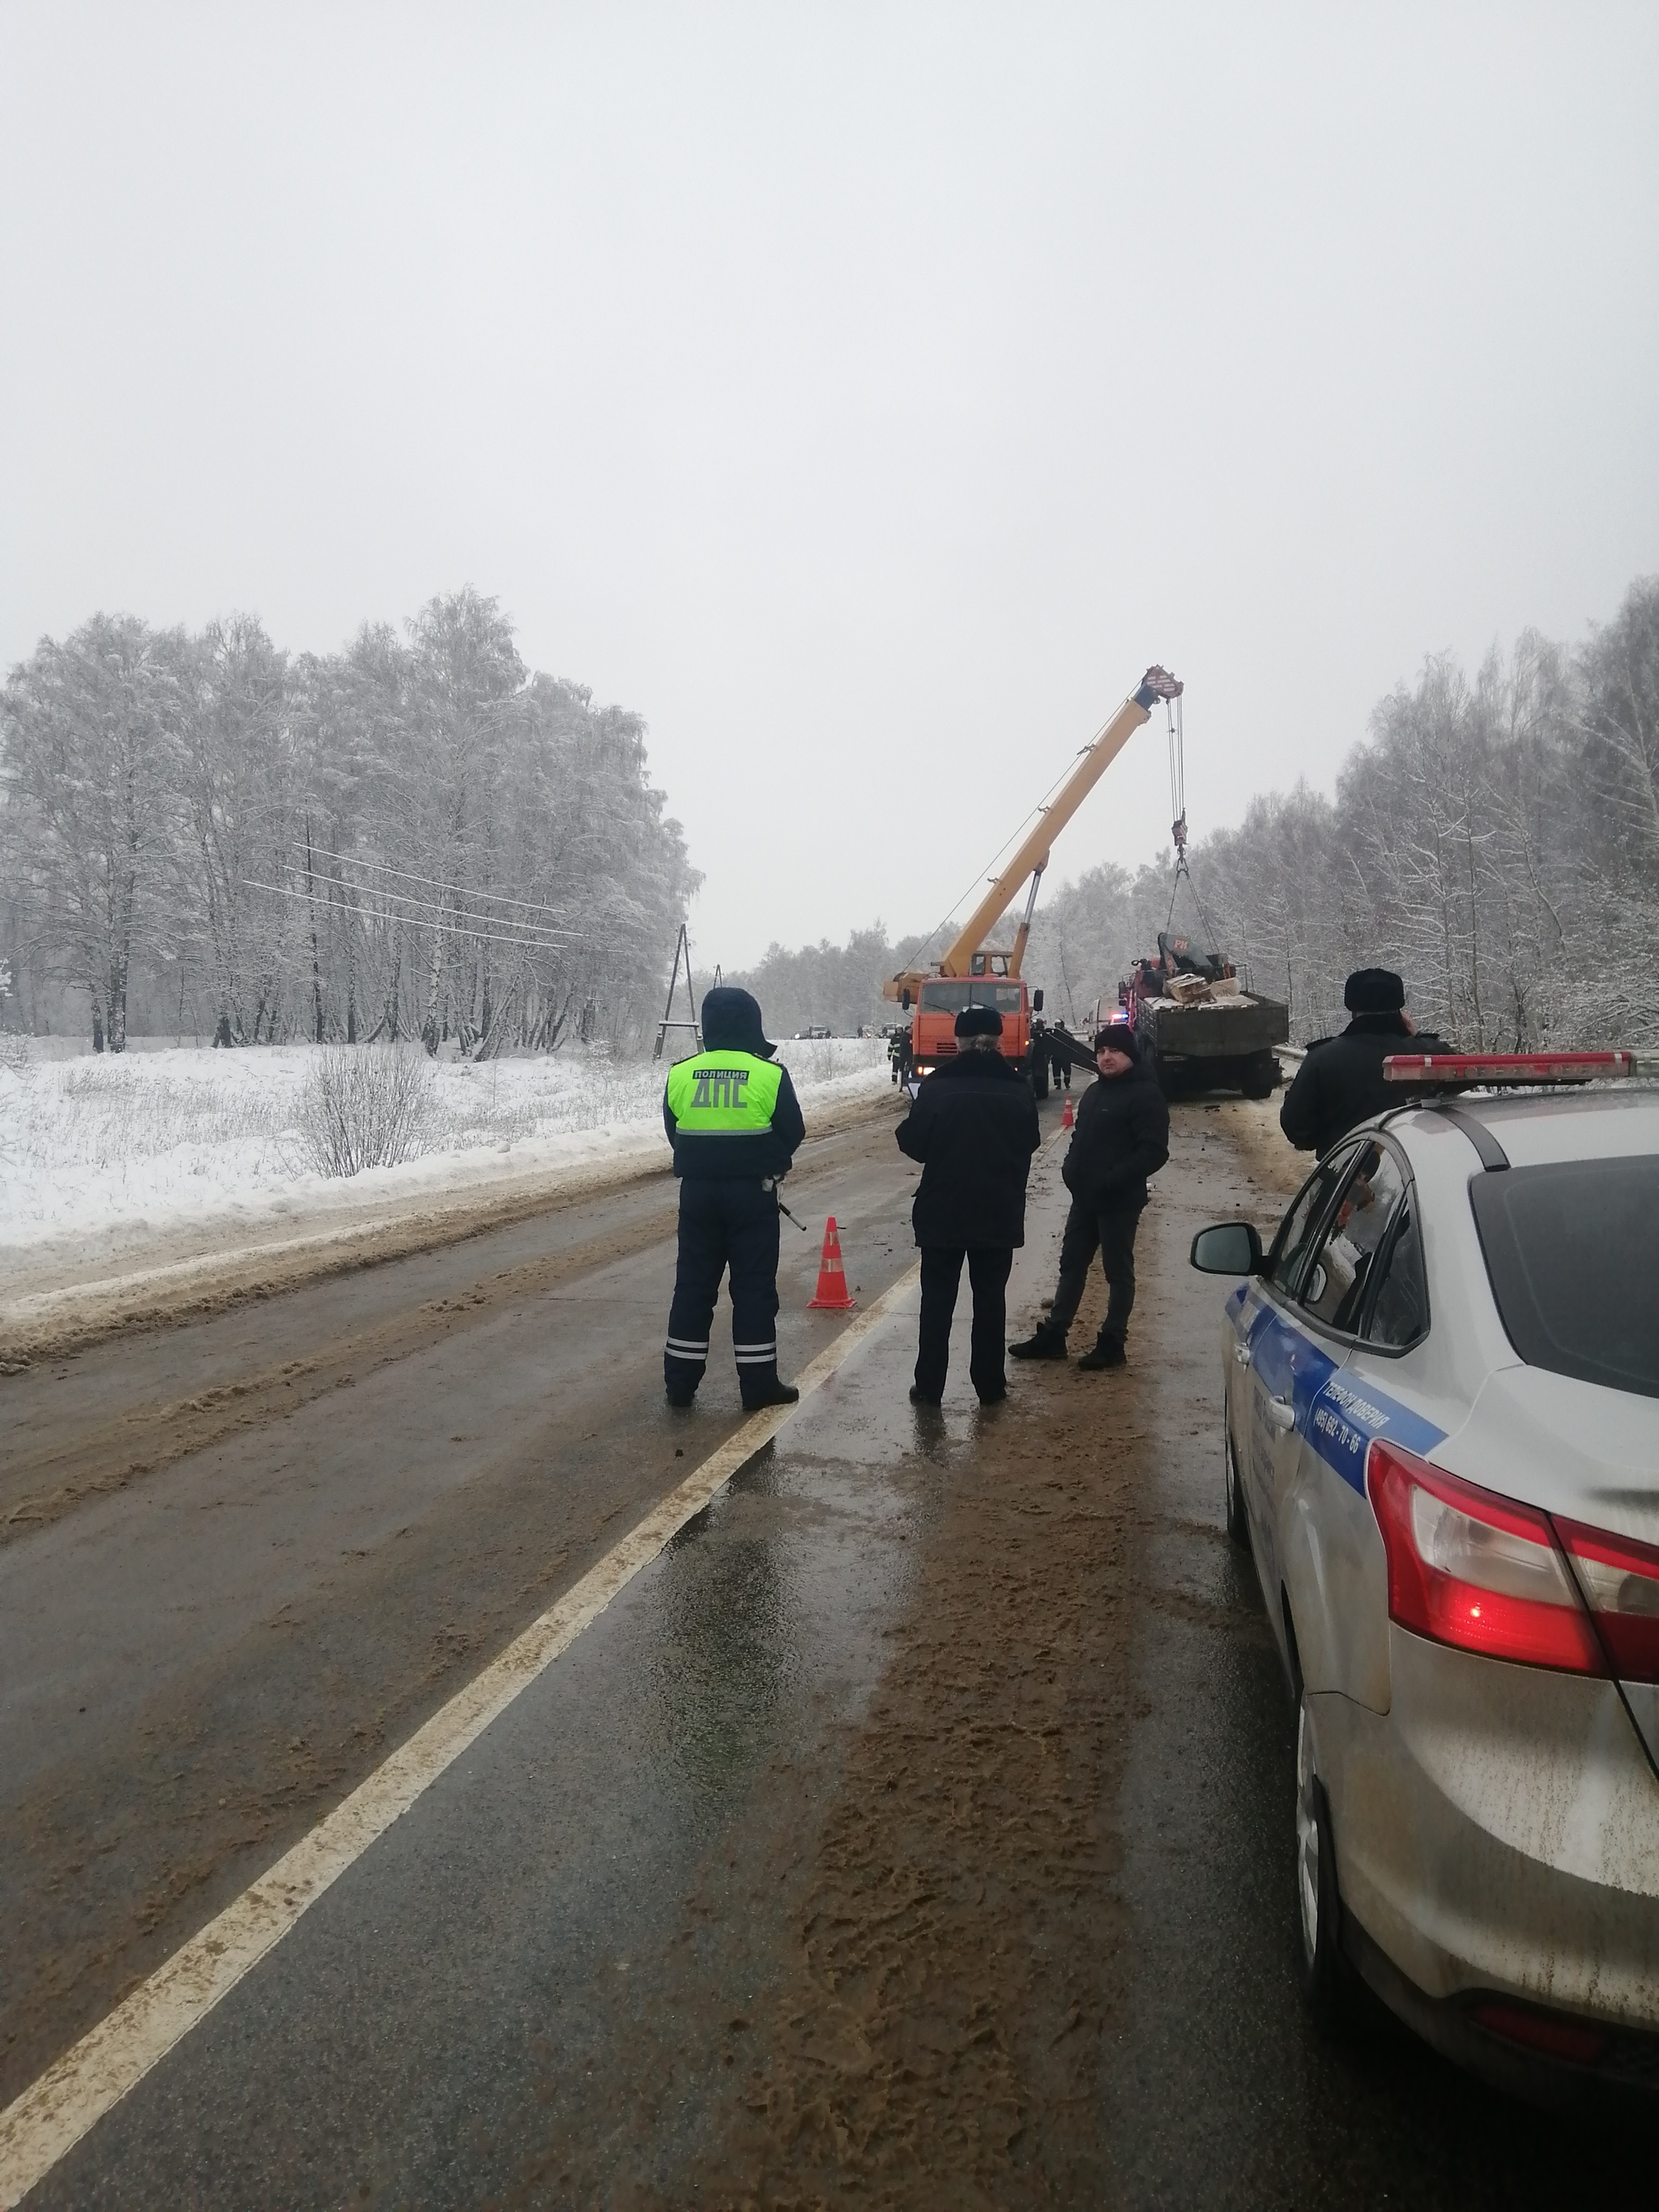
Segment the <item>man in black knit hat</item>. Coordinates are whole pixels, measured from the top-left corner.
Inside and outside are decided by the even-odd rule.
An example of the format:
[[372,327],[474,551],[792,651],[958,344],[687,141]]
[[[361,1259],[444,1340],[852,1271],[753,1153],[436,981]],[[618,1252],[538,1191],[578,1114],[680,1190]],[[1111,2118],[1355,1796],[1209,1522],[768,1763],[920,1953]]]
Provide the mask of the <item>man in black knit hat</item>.
[[1066,1334],[1080,1303],[1091,1262],[1098,1249],[1109,1288],[1108,1310],[1094,1346],[1078,1364],[1091,1371],[1124,1364],[1127,1328],[1135,1295],[1133,1249],[1139,1216],[1148,1200],[1147,1178],[1164,1166],[1169,1156],[1169,1111],[1155,1078],[1141,1060],[1137,1040],[1126,1024],[1100,1029],[1094,1039],[1098,1079],[1084,1092],[1061,1176],[1073,1198],[1062,1241],[1058,1284],[1050,1311],[1030,1339],[1009,1347],[1017,1358],[1066,1358]]
[[1406,1007],[1403,979],[1393,971],[1373,968],[1353,971],[1346,981],[1344,1000],[1352,1018],[1339,1036],[1313,1042],[1281,1104],[1282,1132],[1297,1148],[1322,1155],[1358,1124],[1381,1112],[1408,1103],[1413,1094],[1409,1088],[1384,1080],[1382,1060],[1400,1054],[1448,1054],[1457,1048],[1433,1033],[1418,1033]]
[[1019,1066],[1000,1052],[1001,1018],[993,1007],[971,1006],[957,1015],[954,1026],[958,1051],[921,1082],[911,1112],[895,1133],[901,1149],[924,1165],[912,1212],[915,1241],[921,1249],[921,1308],[912,1401],[936,1407],[942,1399],[947,1372],[949,1340],[964,1259],[974,1297],[969,1377],[982,1403],[992,1404],[1006,1396],[1006,1290],[1015,1247],[1023,1243],[1025,1192],[1030,1159],[1041,1140],[1033,1087]]

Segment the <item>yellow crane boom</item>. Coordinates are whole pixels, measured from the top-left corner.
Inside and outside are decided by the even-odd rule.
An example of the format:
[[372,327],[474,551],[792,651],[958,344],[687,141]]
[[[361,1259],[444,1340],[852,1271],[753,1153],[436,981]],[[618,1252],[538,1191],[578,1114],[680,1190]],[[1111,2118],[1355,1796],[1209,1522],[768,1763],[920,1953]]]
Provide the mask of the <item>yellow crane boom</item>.
[[[1019,975],[1038,886],[1054,840],[1135,730],[1146,722],[1158,700],[1180,697],[1183,686],[1166,671],[1155,665],[1082,752],[1074,767],[930,974],[964,977],[973,973],[973,957],[981,950],[986,934],[1030,877],[1032,889],[1006,971],[1012,977]],[[907,988],[915,997],[923,977],[919,972],[895,975],[884,988],[884,996],[897,1000]]]

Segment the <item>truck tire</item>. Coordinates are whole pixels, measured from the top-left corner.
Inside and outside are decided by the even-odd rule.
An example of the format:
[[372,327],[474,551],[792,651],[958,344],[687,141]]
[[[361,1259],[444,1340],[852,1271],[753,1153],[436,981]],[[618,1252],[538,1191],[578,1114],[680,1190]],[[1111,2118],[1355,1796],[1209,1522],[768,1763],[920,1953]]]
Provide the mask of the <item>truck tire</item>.
[[1245,1098],[1255,1100],[1266,1099],[1271,1096],[1279,1079],[1279,1065],[1275,1055],[1269,1050],[1255,1054],[1245,1065],[1241,1079],[1241,1087]]

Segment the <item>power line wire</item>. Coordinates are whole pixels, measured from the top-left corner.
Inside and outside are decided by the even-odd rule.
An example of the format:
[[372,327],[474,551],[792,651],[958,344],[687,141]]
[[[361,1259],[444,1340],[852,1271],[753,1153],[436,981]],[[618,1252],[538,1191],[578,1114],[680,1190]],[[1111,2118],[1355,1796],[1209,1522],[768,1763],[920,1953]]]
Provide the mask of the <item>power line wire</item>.
[[[462,937],[477,942],[492,944],[522,951],[544,952],[560,957],[568,957],[568,946],[529,937],[506,937],[487,932],[480,932],[447,922],[431,922],[396,912],[379,918],[411,928]],[[312,894],[249,878],[240,878],[242,888],[263,891],[310,905]]]
[[[317,878],[313,872],[307,878],[307,884],[319,881],[325,887],[355,891],[360,898],[402,902],[447,918],[453,913],[459,921],[498,925],[501,930],[538,930],[544,938],[561,937],[579,944],[584,941],[580,933],[562,929],[554,925],[535,925],[520,923],[512,917],[497,917],[476,912],[465,907],[452,908],[435,902],[421,899],[410,894],[376,885],[342,884],[327,877]],[[286,864],[296,878],[303,872],[295,862]],[[319,895],[308,888],[301,896],[311,898]],[[358,912],[364,909],[349,907],[347,911]]]
[[[345,866],[388,874],[443,890],[457,896],[517,907],[533,913],[546,915],[550,911],[544,902],[524,902],[507,895],[468,888],[410,872],[385,862],[343,854],[313,845],[305,848],[313,855],[334,860]],[[301,848],[295,840],[296,849]]]

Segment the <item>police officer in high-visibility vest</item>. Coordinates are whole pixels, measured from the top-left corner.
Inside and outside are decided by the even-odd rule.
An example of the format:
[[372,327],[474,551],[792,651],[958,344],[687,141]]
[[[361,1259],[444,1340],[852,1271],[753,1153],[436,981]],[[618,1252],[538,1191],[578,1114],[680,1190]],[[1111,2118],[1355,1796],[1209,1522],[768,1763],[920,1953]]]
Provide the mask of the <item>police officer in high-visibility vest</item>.
[[778,1181],[787,1172],[805,1129],[787,1070],[775,1060],[775,1046],[763,1036],[760,1006],[745,990],[719,987],[707,994],[701,1010],[704,1048],[669,1072],[663,1115],[681,1185],[677,1278],[665,1352],[665,1390],[671,1406],[690,1407],[707,1365],[710,1327],[723,1273],[729,1268],[735,1360],[744,1409],[794,1402],[799,1393],[779,1380],[775,1329],[779,1246]]

